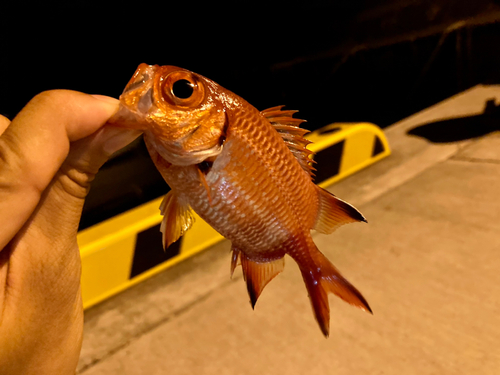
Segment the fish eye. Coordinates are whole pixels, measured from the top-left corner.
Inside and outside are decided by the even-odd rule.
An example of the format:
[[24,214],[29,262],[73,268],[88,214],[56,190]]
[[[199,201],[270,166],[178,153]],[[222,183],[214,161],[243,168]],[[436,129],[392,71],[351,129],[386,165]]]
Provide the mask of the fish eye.
[[156,92],[158,93],[162,101],[181,108],[192,108],[200,105],[205,99],[205,88],[202,80],[193,73],[185,70],[176,70],[163,76],[158,80]]
[[171,91],[174,96],[180,99],[188,99],[193,94],[194,88],[194,84],[185,79],[179,79],[173,83]]

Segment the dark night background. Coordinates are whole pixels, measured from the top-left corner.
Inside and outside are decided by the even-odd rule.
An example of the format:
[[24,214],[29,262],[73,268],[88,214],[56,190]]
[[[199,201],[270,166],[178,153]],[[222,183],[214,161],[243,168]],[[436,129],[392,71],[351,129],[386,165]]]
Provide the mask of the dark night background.
[[[241,96],[260,109],[281,104],[300,111],[299,116],[308,120],[306,127],[312,130],[336,121],[369,121],[384,127],[465,89],[480,83],[500,83],[500,0],[455,1],[449,0],[282,1],[226,2],[185,2],[164,0],[143,2],[67,1],[43,2],[31,7],[26,3],[1,7],[0,66],[2,73],[0,101],[0,114],[12,118],[31,97],[44,90],[62,88],[118,97],[139,63],[181,66],[206,76]],[[152,171],[149,175],[135,175],[141,159],[148,160],[140,144],[133,153],[110,161],[92,188],[82,227],[162,194],[165,188]],[[112,185],[106,182],[106,172],[115,180],[126,174],[131,180]]]

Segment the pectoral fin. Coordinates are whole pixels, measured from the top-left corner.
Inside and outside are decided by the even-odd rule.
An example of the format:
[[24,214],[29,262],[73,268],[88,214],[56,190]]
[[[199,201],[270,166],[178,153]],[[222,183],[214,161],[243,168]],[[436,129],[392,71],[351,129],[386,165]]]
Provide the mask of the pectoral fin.
[[237,266],[241,264],[240,259],[240,250],[237,249],[233,247],[232,250],[231,268],[230,273],[230,277],[232,278],[234,271]]
[[317,190],[319,203],[317,218],[313,228],[314,229],[321,233],[329,234],[336,230],[340,226],[348,223],[360,221],[367,222],[364,216],[354,207],[348,203],[336,197],[327,191],[317,186]]
[[191,227],[194,222],[194,217],[188,204],[179,201],[179,199],[173,191],[166,194],[160,206],[160,210],[163,218],[160,228],[164,249],[168,248],[172,243],[176,241]]
[[237,249],[233,248],[233,254],[231,268],[231,276],[238,261],[238,256],[241,262],[244,278],[247,284],[247,288],[252,306],[253,309],[256,303],[256,302],[264,288],[273,278],[283,271],[284,267],[284,257],[279,258],[271,261],[259,262],[252,260],[245,254]]

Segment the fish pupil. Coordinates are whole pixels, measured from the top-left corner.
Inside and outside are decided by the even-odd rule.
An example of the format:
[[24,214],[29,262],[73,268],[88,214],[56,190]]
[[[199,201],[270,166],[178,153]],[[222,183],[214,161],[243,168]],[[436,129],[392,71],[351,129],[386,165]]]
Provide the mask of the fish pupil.
[[194,88],[193,89],[193,84],[187,80],[183,79],[181,79],[173,83],[172,88],[172,94],[176,97],[180,99],[185,99],[189,98],[193,94]]

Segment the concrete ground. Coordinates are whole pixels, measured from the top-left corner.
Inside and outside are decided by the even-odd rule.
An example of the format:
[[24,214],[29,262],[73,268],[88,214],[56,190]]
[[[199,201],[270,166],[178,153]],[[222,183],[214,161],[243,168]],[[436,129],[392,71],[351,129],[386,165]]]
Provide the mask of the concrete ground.
[[405,133],[416,126],[440,120],[482,113],[486,100],[493,98],[500,104],[500,86],[478,86],[395,124],[386,131],[393,152],[392,156],[333,186],[330,190],[358,207],[368,219],[369,225],[361,223],[344,226],[331,236],[314,234],[316,244],[353,284],[361,290],[375,312],[373,316],[358,310],[331,296],[331,332],[328,340],[323,337],[314,319],[304,286],[296,264],[288,257],[285,272],[268,285],[253,311],[239,269],[234,280],[229,280],[230,244],[226,241],[87,311],[79,373],[87,375],[223,374],[371,374],[500,374],[500,132],[490,133],[479,138],[451,143],[435,144]]

